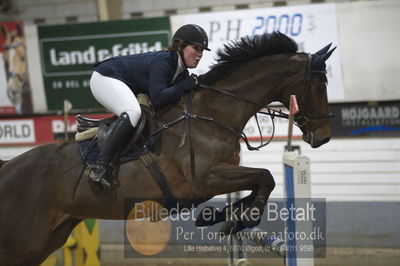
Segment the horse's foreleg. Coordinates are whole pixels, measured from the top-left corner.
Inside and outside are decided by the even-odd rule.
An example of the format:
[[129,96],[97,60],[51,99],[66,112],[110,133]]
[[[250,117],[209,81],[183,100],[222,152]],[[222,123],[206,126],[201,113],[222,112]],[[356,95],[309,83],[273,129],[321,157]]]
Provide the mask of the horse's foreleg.
[[66,242],[72,231],[82,220],[75,219],[71,219],[67,221],[66,221],[55,228],[55,229],[51,234],[42,254],[41,254],[43,258],[46,258],[52,253],[63,246]]
[[[257,225],[259,222],[265,206],[270,195],[275,186],[274,180],[270,172],[265,169],[244,167],[233,165],[217,165],[211,169],[210,174],[205,178],[196,181],[197,192],[211,196],[245,190],[251,190],[253,191],[251,195],[233,204],[234,210],[241,207],[244,211],[240,213],[240,219],[244,224],[245,226],[250,227]],[[225,219],[227,214],[225,209],[219,219]]]
[[[210,226],[227,220],[227,218],[231,213],[237,211],[235,210],[245,209],[249,208],[254,201],[255,197],[257,191],[253,191],[251,194],[236,201],[230,205],[229,205],[225,207],[220,211],[215,208],[216,207],[211,206],[207,206],[202,209],[197,218],[196,221],[195,225],[200,227],[205,226]],[[203,218],[207,216],[206,213],[213,213],[214,215],[213,219],[205,219]]]
[[81,220],[72,219],[64,222],[55,228],[51,233],[47,242],[44,246],[41,247],[41,251],[36,254],[32,257],[27,257],[21,265],[39,265],[50,255],[55,251],[63,246],[74,228]]

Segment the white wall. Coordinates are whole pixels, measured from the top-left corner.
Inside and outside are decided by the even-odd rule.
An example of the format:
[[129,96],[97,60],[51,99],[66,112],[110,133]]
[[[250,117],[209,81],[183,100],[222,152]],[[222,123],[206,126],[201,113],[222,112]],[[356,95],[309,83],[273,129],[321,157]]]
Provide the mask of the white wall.
[[[294,141],[293,145],[301,145],[302,154],[309,157],[311,161],[311,171],[312,197],[326,198],[327,201],[400,201],[400,138],[366,138],[364,139],[334,139],[317,149],[310,148],[309,145],[302,141]],[[274,141],[260,152],[255,151],[251,152],[246,149],[245,145],[242,145],[242,166],[259,167],[269,169],[274,177],[277,185],[271,196],[273,198],[283,198],[283,170],[282,159],[285,142],[279,141]]]
[[0,159],[4,161],[9,160],[37,146],[0,146]]
[[398,50],[400,42],[400,24],[398,20],[400,12],[400,1],[396,0],[385,1],[353,2],[337,4],[337,16],[341,54],[345,93],[345,101],[365,101],[388,100],[400,99],[400,54]]
[[45,113],[47,110],[47,105],[44,87],[42,68],[39,49],[39,45],[37,29],[36,25],[24,25],[24,32],[26,37],[27,57],[28,71],[31,90],[33,91],[32,96],[32,101],[34,110],[34,113]]

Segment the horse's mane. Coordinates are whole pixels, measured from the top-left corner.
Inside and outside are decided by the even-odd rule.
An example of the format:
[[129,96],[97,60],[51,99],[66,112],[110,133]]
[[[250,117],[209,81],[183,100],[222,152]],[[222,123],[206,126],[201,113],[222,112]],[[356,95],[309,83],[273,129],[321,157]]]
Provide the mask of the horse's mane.
[[213,83],[228,73],[232,71],[234,67],[240,64],[260,57],[278,54],[292,54],[298,51],[297,43],[292,39],[285,35],[279,32],[274,32],[269,34],[265,33],[261,35],[247,36],[243,37],[236,41],[225,44],[223,49],[218,50],[216,59],[217,63],[211,66],[211,70],[202,77],[202,81],[207,84]]

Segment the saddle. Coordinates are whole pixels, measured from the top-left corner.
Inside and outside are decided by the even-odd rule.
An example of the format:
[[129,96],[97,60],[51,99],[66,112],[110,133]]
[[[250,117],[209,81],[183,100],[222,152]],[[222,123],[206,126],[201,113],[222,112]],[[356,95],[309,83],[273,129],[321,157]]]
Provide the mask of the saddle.
[[[165,177],[158,164],[156,155],[152,151],[153,145],[159,140],[160,133],[152,135],[158,128],[157,124],[154,118],[155,112],[147,95],[139,94],[137,98],[142,110],[142,114],[135,133],[124,150],[120,152],[119,158],[115,158],[116,167],[123,162],[140,159],[154,178],[165,198],[164,207],[171,208],[180,204],[187,207],[184,203],[180,203],[172,195]],[[75,137],[78,142],[81,156],[87,166],[93,165],[100,151],[101,146],[108,134],[109,128],[113,121],[117,119],[117,116],[104,119],[94,119],[85,117],[81,115],[77,115],[76,119],[78,123],[77,128],[78,132]]]
[[[155,112],[148,96],[140,93],[137,97],[142,111],[141,117],[136,127],[135,133],[127,144],[125,148],[121,151],[120,156],[126,155],[127,153],[137,151],[143,148],[147,144],[149,144],[149,135],[157,129],[157,125],[154,116]],[[80,115],[76,115],[77,125],[77,130],[78,132],[75,136],[75,140],[81,143],[90,140],[96,140],[98,148],[100,148],[109,134],[109,128],[113,122],[117,119],[116,115],[109,118],[97,119],[90,118]]]

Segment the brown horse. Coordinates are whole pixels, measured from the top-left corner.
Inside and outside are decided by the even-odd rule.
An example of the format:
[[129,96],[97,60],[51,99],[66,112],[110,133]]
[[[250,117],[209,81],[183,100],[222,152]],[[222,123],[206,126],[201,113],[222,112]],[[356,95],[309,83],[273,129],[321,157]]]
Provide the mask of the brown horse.
[[31,103],[27,69],[25,39],[21,25],[17,23],[15,29],[9,30],[2,24],[1,31],[4,41],[3,46],[4,50],[3,55],[5,60],[7,79],[7,96],[15,107],[16,113],[31,112],[32,107]]
[[[330,140],[331,126],[326,90],[325,61],[331,54],[328,47],[312,55],[297,52],[297,46],[295,42],[282,34],[274,33],[245,38],[225,46],[224,51],[220,52],[218,62],[209,72],[200,78],[204,85],[192,94],[184,96],[178,104],[174,104],[158,111],[156,115],[159,124],[166,124],[179,118],[186,109],[187,118],[163,131],[154,152],[173,196],[180,199],[185,199],[185,203],[202,202],[216,195],[245,190],[252,190],[248,206],[262,211],[275,184],[272,176],[268,170],[239,166],[239,139],[247,121],[264,106],[276,100],[288,107],[290,95],[295,94],[299,100],[300,111],[295,119],[304,133],[303,138],[313,147],[318,147]],[[121,165],[118,174],[114,179],[118,183],[110,190],[105,190],[88,180],[84,173],[84,166],[79,155],[77,143],[57,143],[38,147],[0,165],[0,237],[0,265],[38,265],[52,252],[63,245],[74,227],[84,218],[113,219],[127,219],[123,201],[128,198],[159,199],[165,196],[141,161],[129,161]],[[243,225],[252,226],[257,223],[243,220]]]

